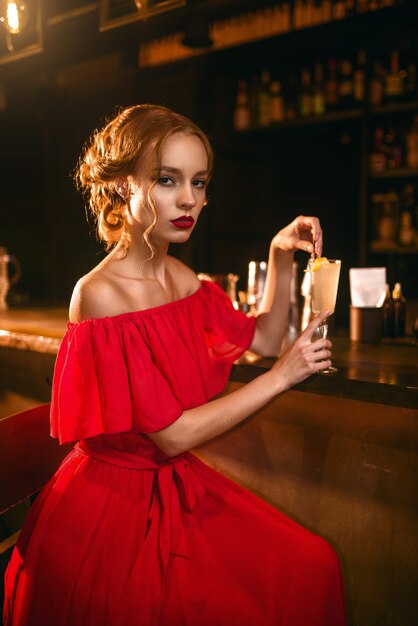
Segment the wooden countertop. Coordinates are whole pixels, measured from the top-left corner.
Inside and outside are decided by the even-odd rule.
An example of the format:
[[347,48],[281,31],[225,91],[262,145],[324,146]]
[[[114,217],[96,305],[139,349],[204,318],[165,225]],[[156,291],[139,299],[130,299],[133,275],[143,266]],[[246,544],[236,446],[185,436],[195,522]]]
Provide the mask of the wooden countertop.
[[11,309],[0,312],[0,329],[5,331],[56,338],[61,339],[65,332],[68,319],[68,308],[59,308],[45,308]]
[[[331,375],[315,374],[292,389],[313,393],[409,408],[418,409],[418,347],[411,339],[395,341],[384,340],[378,344],[354,343],[345,337],[330,337],[333,344],[333,363],[339,370]],[[231,379],[236,382],[248,382],[272,366],[274,359],[259,358],[252,354],[246,354],[233,368]]]
[[58,350],[61,340],[66,330],[66,326],[68,319],[68,308],[30,308],[26,309],[12,309],[0,312],[0,346],[45,353],[56,354]]
[[[418,346],[411,340],[383,341],[379,344],[355,344],[345,337],[331,337],[333,344],[333,362],[339,371],[332,375],[315,375],[294,387],[297,390],[319,394],[418,409]],[[56,354],[68,320],[68,309],[64,308],[18,309],[0,312],[0,346]],[[232,369],[231,380],[237,382],[247,382],[265,371],[273,365],[274,359],[261,358],[248,352]]]

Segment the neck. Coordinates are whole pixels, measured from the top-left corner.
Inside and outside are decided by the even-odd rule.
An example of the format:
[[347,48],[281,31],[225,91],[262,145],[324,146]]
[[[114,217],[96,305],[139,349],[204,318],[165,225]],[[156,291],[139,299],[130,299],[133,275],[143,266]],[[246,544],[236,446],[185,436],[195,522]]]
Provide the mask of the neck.
[[168,242],[159,246],[153,242],[154,252],[154,256],[150,259],[151,251],[143,239],[139,241],[134,241],[131,239],[125,238],[118,244],[110,254],[115,259],[120,259],[123,263],[124,269],[130,276],[142,279],[156,280],[162,284],[165,284],[165,272],[166,258],[168,250]]

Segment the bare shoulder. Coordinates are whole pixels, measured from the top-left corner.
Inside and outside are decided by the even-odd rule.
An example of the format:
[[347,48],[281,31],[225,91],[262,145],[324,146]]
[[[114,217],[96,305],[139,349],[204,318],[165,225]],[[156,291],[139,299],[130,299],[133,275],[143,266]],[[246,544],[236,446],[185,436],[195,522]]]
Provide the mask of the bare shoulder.
[[71,299],[69,311],[69,318],[71,322],[76,323],[87,319],[107,317],[114,314],[115,300],[118,301],[118,290],[112,281],[108,277],[94,270],[81,278],[75,286]]
[[200,282],[195,272],[181,261],[175,257],[167,256],[167,268],[174,281],[182,285],[182,291],[185,291],[182,295],[186,296],[191,294],[200,287]]

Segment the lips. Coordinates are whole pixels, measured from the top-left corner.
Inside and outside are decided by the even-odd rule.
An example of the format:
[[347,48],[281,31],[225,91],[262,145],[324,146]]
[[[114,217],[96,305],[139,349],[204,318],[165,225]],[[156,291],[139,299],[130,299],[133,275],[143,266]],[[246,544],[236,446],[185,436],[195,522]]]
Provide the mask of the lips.
[[174,227],[182,229],[187,229],[192,227],[195,221],[193,217],[189,216],[181,216],[181,217],[174,219],[176,220],[171,220],[171,223]]

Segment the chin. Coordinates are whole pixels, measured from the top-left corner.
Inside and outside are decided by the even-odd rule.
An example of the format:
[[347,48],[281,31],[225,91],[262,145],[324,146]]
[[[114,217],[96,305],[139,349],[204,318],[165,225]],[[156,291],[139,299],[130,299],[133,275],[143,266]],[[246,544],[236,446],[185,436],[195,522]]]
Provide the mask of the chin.
[[171,243],[183,243],[188,241],[193,231],[191,230],[183,230],[185,231],[178,230],[180,231],[171,233],[170,240]]

